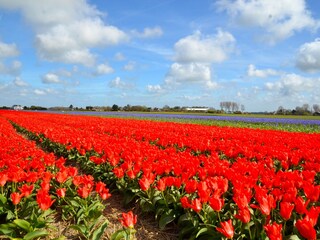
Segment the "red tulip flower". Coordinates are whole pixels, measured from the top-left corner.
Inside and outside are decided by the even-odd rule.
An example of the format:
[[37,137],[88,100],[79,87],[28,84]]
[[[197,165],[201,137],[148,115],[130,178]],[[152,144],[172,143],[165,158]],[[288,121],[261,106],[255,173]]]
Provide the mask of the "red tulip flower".
[[136,177],[136,173],[132,170],[128,170],[126,173],[126,174],[130,179],[134,179]]
[[201,200],[201,202],[205,203],[206,202],[209,200],[210,196],[210,192],[208,188],[207,183],[203,181],[202,181],[200,182],[199,183],[197,188],[198,192],[198,195]]
[[100,181],[101,182],[96,183],[96,191],[99,195],[101,198],[101,199],[105,200],[109,198],[112,195],[109,193],[109,189],[106,186],[106,184]]
[[66,188],[60,188],[56,190],[57,195],[61,198],[64,198],[66,193]]
[[282,225],[275,222],[274,223],[266,225],[264,227],[265,230],[269,239],[272,240],[282,240],[282,235],[281,233],[282,229]]
[[45,210],[49,209],[55,200],[51,200],[51,198],[48,192],[43,190],[39,190],[36,196],[36,199],[39,206],[41,210]]
[[160,191],[164,191],[166,188],[166,184],[164,180],[163,179],[159,179],[157,183],[157,189]]
[[247,208],[249,204],[249,202],[247,198],[244,194],[240,194],[241,193],[237,194],[237,195],[233,197],[234,202],[235,201],[239,208]]
[[78,169],[75,167],[68,167],[67,171],[68,169],[68,175],[72,177],[76,176],[78,173]]
[[181,204],[184,209],[187,209],[191,207],[189,201],[188,197],[184,196],[180,199]]
[[311,221],[312,226],[315,226],[317,223],[320,212],[320,206],[314,207],[316,206],[312,206],[306,214],[306,217],[305,217],[310,223]]
[[302,236],[308,240],[316,240],[316,238],[317,238],[315,229],[313,227],[313,223],[307,219],[305,218],[301,220],[297,220],[296,225],[295,225],[301,235]]
[[216,230],[223,234],[223,235],[229,239],[229,238],[232,239],[234,235],[234,228],[232,224],[232,220],[230,218],[228,221],[222,222],[220,223],[221,227],[220,229],[220,227],[216,227]]
[[298,196],[295,201],[295,211],[299,214],[303,214],[307,212],[307,207],[310,201],[309,199],[306,201],[305,202],[301,196]]
[[311,202],[317,202],[319,198],[320,194],[320,187],[309,183],[306,183],[303,187],[303,189],[307,198],[310,199]]
[[67,170],[63,170],[65,171],[61,171],[56,174],[56,178],[57,182],[62,183],[63,183],[67,180],[69,176]]
[[78,188],[77,192],[80,197],[83,198],[87,198],[90,194],[92,190],[92,189],[86,186],[85,186]]
[[134,228],[134,226],[137,222],[137,215],[134,215],[132,211],[127,212],[129,213],[122,213],[122,218],[119,219],[119,220],[124,227],[127,228]]
[[272,195],[268,195],[265,197],[263,197],[261,202],[260,203],[260,208],[261,212],[265,215],[269,215],[272,209],[274,202],[273,196]]
[[221,211],[224,205],[224,199],[218,196],[215,195],[209,199],[209,203],[213,210],[217,211]]
[[11,198],[11,199],[14,205],[16,205],[20,203],[21,199],[23,196],[24,195],[17,192],[14,192],[10,194]]
[[148,178],[144,177],[140,179],[139,182],[139,183],[141,190],[146,191],[150,188],[151,182]]
[[103,191],[99,192],[99,195],[102,200],[105,200],[109,198],[110,196],[111,198],[111,194],[109,193],[109,189],[105,188]]
[[267,216],[269,216],[272,209],[274,205],[274,199],[272,195],[266,195],[262,196],[258,196],[259,207],[253,204],[249,205],[253,208],[258,208],[261,212],[263,214]]
[[283,200],[280,204],[280,214],[283,219],[288,220],[290,219],[292,211],[294,208],[294,204],[293,204],[289,202],[283,202]]
[[96,189],[95,187],[96,192],[100,193],[100,192],[104,191],[104,190],[106,186],[106,184],[100,181],[97,183],[96,184]]
[[40,185],[42,190],[45,191],[49,191],[50,189],[50,181],[47,181],[45,180],[41,182]]
[[186,193],[193,193],[197,190],[197,186],[198,184],[196,180],[188,180],[185,184],[185,189]]
[[34,187],[35,186],[31,185],[30,186],[26,184],[23,185],[23,186],[19,188],[19,189],[23,195],[24,197],[28,197],[32,192]]
[[0,173],[0,186],[3,187],[6,183],[8,179],[8,175],[6,174]]
[[235,217],[244,223],[248,223],[250,221],[251,217],[250,211],[248,207],[244,207],[246,208],[240,208],[238,212],[239,213],[235,215]]
[[193,200],[192,199],[190,207],[196,212],[199,213],[202,209],[202,204],[200,199],[198,198],[197,198]]
[[72,181],[75,186],[79,186],[81,184],[81,180],[82,180],[80,175],[75,175],[77,176],[74,176]]
[[123,169],[119,168],[114,168],[113,171],[114,175],[118,178],[120,178],[124,177],[124,173]]

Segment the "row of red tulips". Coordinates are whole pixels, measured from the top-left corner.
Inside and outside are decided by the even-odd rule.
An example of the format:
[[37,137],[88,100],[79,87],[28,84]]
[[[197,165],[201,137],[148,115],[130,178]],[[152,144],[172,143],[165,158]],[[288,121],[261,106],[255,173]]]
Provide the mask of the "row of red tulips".
[[[147,210],[154,211],[162,227],[178,218],[182,236],[200,237],[225,237],[234,239],[259,238],[281,239],[285,237],[299,236],[308,239],[317,239],[319,232],[318,218],[320,211],[319,200],[320,160],[319,156],[320,138],[318,134],[289,133],[287,132],[218,127],[133,120],[109,119],[49,114],[21,113],[3,112],[2,115],[39,136],[42,140],[47,139],[64,145],[66,152],[76,150],[85,157],[84,164],[90,165],[94,176],[105,176],[107,181],[114,181],[120,190],[124,192],[128,199],[138,197],[140,204]],[[90,159],[94,164],[85,163]]]
[[[235,128],[221,127],[211,127],[198,125],[156,122],[148,121],[111,119],[107,121],[101,121],[101,118],[89,117],[71,117],[67,115],[51,115],[48,120],[48,115],[43,115],[29,121],[28,127],[31,131],[44,133],[48,137],[61,143],[74,145],[82,152],[88,151],[93,148],[100,153],[105,149],[105,145],[101,145],[95,140],[93,135],[98,136],[105,134],[122,137],[129,137],[141,141],[141,140],[152,141],[164,147],[173,146],[173,145],[183,149],[188,148],[195,151],[206,152],[222,152],[230,157],[237,157],[239,154],[252,159],[275,158],[281,162],[281,168],[286,169],[302,163],[298,160],[305,159],[312,160],[312,157],[317,154],[320,147],[319,134],[294,133],[275,131],[262,131],[251,129],[244,129],[238,128],[235,135]],[[55,131],[55,126],[60,126],[61,122],[64,122],[63,133]],[[73,131],[77,131],[80,135],[74,136]],[[320,171],[318,163],[315,170]],[[90,132],[85,126],[91,126]],[[24,119],[24,124],[27,124],[28,119]],[[43,121],[47,122],[43,125]]]
[[[16,132],[11,124],[2,116],[0,116],[0,186],[1,190],[0,197],[0,216],[2,224],[0,224],[0,234],[15,239],[35,239],[48,236],[52,239],[55,237],[62,240],[61,232],[57,232],[50,230],[53,219],[59,216],[61,221],[68,221],[72,224],[71,227],[79,232],[79,234],[88,239],[100,239],[104,231],[108,224],[108,220],[102,215],[105,205],[104,200],[108,199],[111,195],[105,183],[101,182],[96,182],[91,175],[87,175],[79,174],[77,168],[66,165],[66,159],[62,157],[58,158],[52,153],[47,153],[37,147],[35,141],[30,141]],[[128,216],[125,212],[121,220],[125,228],[117,233],[126,233],[127,229],[133,229],[133,216],[131,212]]]

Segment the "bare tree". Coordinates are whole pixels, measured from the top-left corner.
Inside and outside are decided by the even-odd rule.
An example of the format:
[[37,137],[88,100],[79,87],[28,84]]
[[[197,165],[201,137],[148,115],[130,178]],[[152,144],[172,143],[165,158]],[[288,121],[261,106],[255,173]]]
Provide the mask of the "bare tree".
[[313,104],[313,108],[314,112],[320,112],[320,105],[318,104]]
[[310,107],[309,104],[305,103],[307,104],[303,104],[302,107],[303,111],[309,111]]
[[228,102],[230,101],[226,102],[226,109],[229,113],[231,109],[232,102]]
[[279,114],[283,114],[285,109],[284,108],[283,106],[279,106],[277,112],[275,113]]
[[[227,101],[223,101],[225,102],[220,102],[220,106],[221,110],[223,110],[227,112],[232,112],[239,111],[239,104],[235,102]],[[244,106],[243,107],[244,109]]]
[[242,103],[241,105],[241,111],[244,112],[245,111],[245,107]]
[[221,110],[224,110],[224,102],[220,102],[220,106]]
[[231,102],[231,106],[232,112],[238,111],[239,109],[239,107],[237,103],[233,102]]

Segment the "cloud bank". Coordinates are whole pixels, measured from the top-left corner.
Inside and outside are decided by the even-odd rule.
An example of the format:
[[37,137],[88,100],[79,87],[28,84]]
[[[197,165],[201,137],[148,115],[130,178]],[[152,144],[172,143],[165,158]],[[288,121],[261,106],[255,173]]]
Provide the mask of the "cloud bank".
[[85,0],[53,0],[39,1],[35,5],[33,1],[18,0],[14,1],[8,0],[4,0],[0,2],[0,7],[12,10],[19,10],[27,21],[32,25],[36,33],[35,38],[35,42],[38,54],[41,59],[52,62],[60,62],[74,64],[81,64],[85,66],[94,66],[97,57],[92,52],[91,48],[106,47],[119,44],[125,42],[129,39],[128,35],[117,27],[104,23],[103,18],[103,14],[93,6],[88,4]]
[[296,66],[301,70],[305,72],[316,73],[316,72],[320,72],[320,38],[319,38],[315,40],[316,41],[306,43],[304,44],[299,48],[296,60]]
[[320,21],[313,18],[310,12],[307,8],[304,0],[249,0],[217,0],[216,5],[220,11],[226,11],[228,14],[236,24],[246,27],[257,27],[262,29],[266,32],[261,39],[272,44],[276,43],[290,37],[299,31],[306,30],[316,31],[320,26]]
[[204,35],[199,31],[194,32],[193,34],[180,39],[174,44],[174,54],[173,58],[174,62],[169,69],[162,85],[148,85],[147,88],[149,92],[157,92],[162,91],[165,89],[175,89],[179,87],[183,88],[191,85],[195,85],[207,89],[214,89],[218,87],[218,84],[213,80],[212,73],[212,65],[226,61],[230,55],[235,51],[235,45],[236,41],[231,33],[218,29],[216,35]]

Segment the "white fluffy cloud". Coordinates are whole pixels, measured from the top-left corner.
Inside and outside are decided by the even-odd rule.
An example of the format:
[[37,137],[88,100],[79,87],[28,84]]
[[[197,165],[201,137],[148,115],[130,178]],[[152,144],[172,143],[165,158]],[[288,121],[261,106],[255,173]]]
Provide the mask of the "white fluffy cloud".
[[15,60],[9,63],[5,60],[8,58],[10,58],[15,57],[19,55],[19,51],[17,47],[14,43],[9,43],[11,44],[5,43],[0,41],[0,74],[17,75],[20,71],[22,65],[21,62]]
[[134,70],[136,63],[132,61],[129,62],[122,68],[127,71],[131,71]]
[[62,0],[55,0],[37,1],[35,5],[35,1],[15,0],[16,1],[8,0],[2,0],[0,3],[1,7],[13,10],[21,10],[28,21],[33,24],[40,28],[42,27],[53,26],[59,23],[72,22],[70,21],[79,20],[87,17],[96,16],[100,16],[101,14],[95,7],[87,4],[86,0],[70,0],[66,1]]
[[161,85],[157,84],[158,85],[147,85],[147,88],[148,92],[153,93],[162,93],[164,90]]
[[144,30],[143,32],[139,32],[135,30],[134,30],[131,32],[133,36],[143,38],[150,38],[159,37],[163,35],[163,33],[162,29],[158,26],[157,27],[149,28],[144,28]]
[[14,81],[13,80],[14,85],[18,86],[19,87],[24,87],[28,86],[28,83],[24,81],[19,77],[16,77]]
[[69,63],[82,64],[86,66],[90,66],[94,64],[95,60],[95,56],[86,48],[82,48],[79,46],[77,46],[76,40],[71,37],[57,34],[45,33],[47,34],[41,34],[37,35],[36,40],[37,49],[39,57],[43,59],[48,61]]
[[189,63],[185,64],[175,63],[173,64],[172,64],[170,69],[165,79],[165,84],[170,87],[182,85],[188,85],[192,83],[195,84],[199,84],[199,86],[204,86],[204,87],[212,89],[217,87],[217,84],[212,81],[211,78],[212,77],[211,72],[210,65],[199,63]]
[[86,19],[77,22],[54,26],[50,30],[36,36],[36,43],[40,57],[49,61],[59,61],[67,63],[79,63],[88,66],[94,65],[95,59],[95,55],[90,52],[90,48],[95,47],[102,46],[115,45],[127,39],[126,34],[115,27],[111,26],[105,26],[101,20],[97,19]]
[[126,59],[126,57],[122,54],[124,53],[119,52],[115,54],[114,59],[118,61],[122,61]]
[[49,73],[45,74],[42,78],[42,82],[45,83],[60,83],[62,82],[58,75],[57,75],[53,73]]
[[183,95],[181,98],[185,100],[192,101],[199,100],[203,97],[201,96],[195,96]]
[[104,64],[100,64],[97,66],[95,74],[97,75],[101,75],[113,73],[114,71],[114,69],[106,63]]
[[320,83],[320,78],[311,78],[305,77],[295,74],[283,74],[279,80],[280,81],[272,82],[267,82],[265,85],[266,90],[273,92],[282,96],[286,96],[288,97],[293,96],[299,93],[301,95],[308,93],[312,95],[319,94],[317,90],[318,87]]
[[189,62],[217,63],[225,61],[230,53],[234,51],[235,39],[231,33],[223,31],[219,29],[216,35],[212,36],[205,36],[198,31],[193,34],[181,39],[176,43],[174,47],[175,51],[175,55],[174,60],[180,63]]
[[18,61],[14,61],[8,64],[4,63],[3,64],[0,60],[0,74],[13,75],[18,75],[21,69],[22,63]]
[[6,89],[10,86],[9,84],[0,82],[0,92],[2,93],[6,93]]
[[279,75],[280,73],[278,71],[271,69],[266,69],[260,70],[262,69],[258,69],[252,64],[251,64],[248,66],[247,75],[250,77],[267,78],[266,77]]
[[132,89],[134,86],[132,84],[122,81],[120,77],[116,77],[116,78],[110,81],[109,83],[109,87],[111,88],[126,89]]
[[235,45],[236,41],[232,34],[218,29],[216,34],[214,35],[207,36],[198,31],[193,34],[179,40],[174,46],[175,53],[174,58],[175,62],[171,66],[164,80],[163,88],[168,89],[180,86],[181,87],[189,87],[190,85],[197,86],[207,89],[214,89],[218,87],[217,83],[213,81],[212,72],[212,64],[216,63],[220,63],[228,59],[229,55],[235,51]]
[[315,41],[303,44],[299,49],[297,56],[296,62],[296,66],[303,71],[308,72],[319,72],[320,70],[320,38],[319,38],[315,40]]
[[34,94],[39,95],[46,95],[47,94],[46,91],[40,89],[36,89],[32,92],[34,92]]
[[14,57],[18,55],[19,55],[19,51],[16,45],[12,43],[10,44],[5,43],[0,41],[0,59],[6,58],[9,57]]
[[95,64],[95,55],[89,50],[94,47],[103,47],[118,44],[127,40],[128,36],[122,31],[115,26],[107,25],[102,21],[101,14],[95,7],[90,5],[84,0],[68,0],[67,2],[63,0],[48,0],[39,2],[19,0],[14,1],[6,0],[0,1],[0,7],[16,10],[20,10],[27,21],[34,27],[36,34],[36,46],[40,57],[48,61],[57,61],[67,63],[71,63],[82,64],[88,66]]
[[305,0],[227,0],[218,0],[216,4],[220,10],[225,11],[230,15],[237,24],[249,27],[258,27],[263,28],[267,32],[263,38],[270,43],[275,43],[291,36],[296,32],[306,29],[315,30],[320,27],[320,20],[312,18],[310,11],[307,9]]

